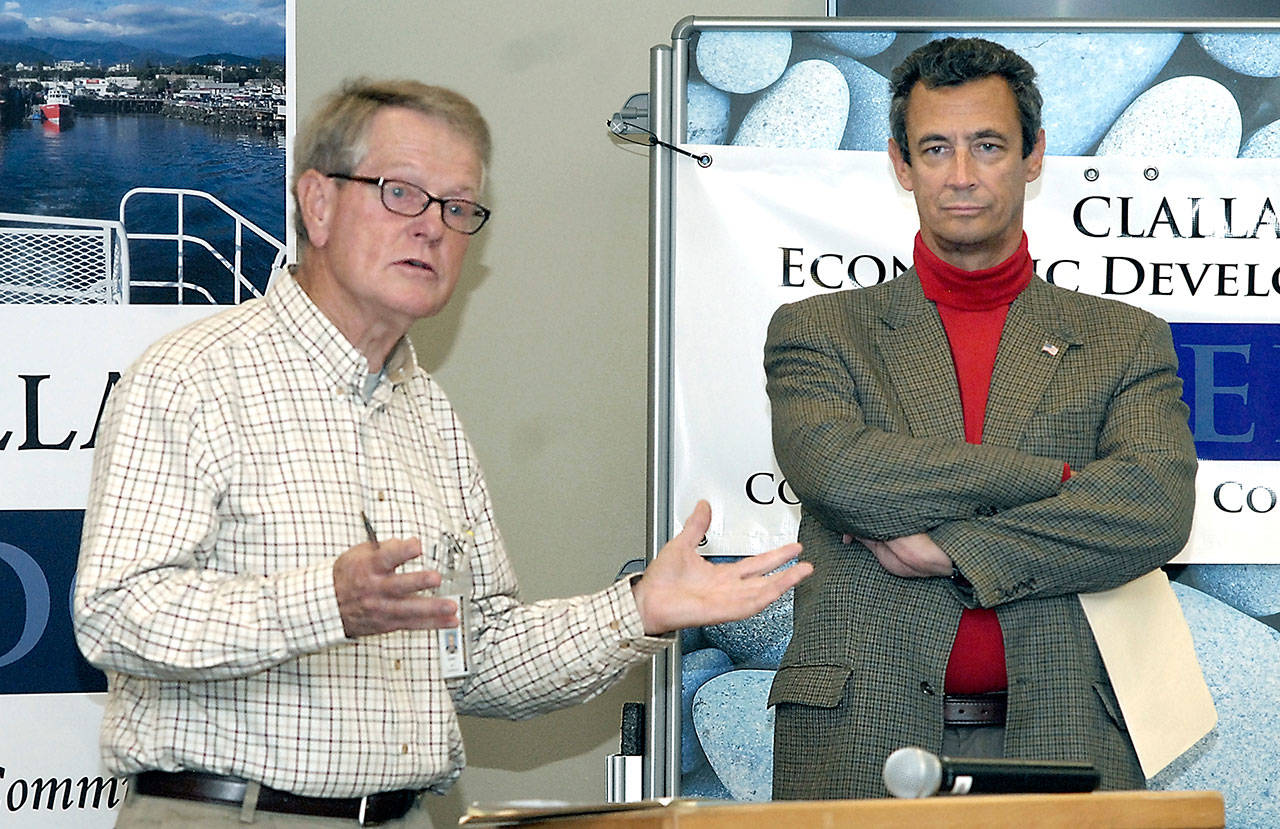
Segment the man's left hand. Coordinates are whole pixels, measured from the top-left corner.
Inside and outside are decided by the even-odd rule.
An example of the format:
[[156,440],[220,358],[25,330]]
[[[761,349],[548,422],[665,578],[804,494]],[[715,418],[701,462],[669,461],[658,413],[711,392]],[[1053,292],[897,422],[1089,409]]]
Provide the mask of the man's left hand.
[[923,577],[950,576],[953,571],[953,563],[949,556],[938,547],[927,534],[920,533],[882,541],[860,538],[856,539],[873,553],[883,568],[893,575],[910,578]]
[[699,501],[680,532],[665,545],[631,589],[648,635],[656,635],[679,629],[741,619],[760,611],[812,572],[811,563],[801,562],[777,573],[770,572],[796,557],[802,549],[798,543],[787,544],[768,552],[726,564],[713,564],[700,555],[697,548],[710,524],[711,510],[707,501]]

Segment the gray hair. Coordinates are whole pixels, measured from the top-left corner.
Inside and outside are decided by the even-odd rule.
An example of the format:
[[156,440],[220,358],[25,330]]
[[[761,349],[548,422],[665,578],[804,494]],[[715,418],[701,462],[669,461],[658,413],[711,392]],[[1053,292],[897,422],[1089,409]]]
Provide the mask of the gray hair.
[[473,147],[486,169],[491,155],[491,139],[488,125],[474,104],[464,96],[446,88],[428,85],[414,80],[373,80],[360,78],[346,81],[339,89],[324,97],[318,108],[300,128],[295,139],[293,171],[290,188],[295,210],[295,226],[300,242],[309,243],[298,200],[297,185],[301,175],[312,169],[322,173],[352,174],[367,153],[367,135],[374,116],[384,108],[397,107],[409,109],[444,122]]

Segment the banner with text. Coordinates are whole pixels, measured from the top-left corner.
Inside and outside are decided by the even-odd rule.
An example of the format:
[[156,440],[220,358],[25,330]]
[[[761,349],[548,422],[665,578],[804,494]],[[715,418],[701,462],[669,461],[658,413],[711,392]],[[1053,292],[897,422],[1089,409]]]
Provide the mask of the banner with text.
[[5,756],[0,759],[0,814],[0,824],[24,827],[110,826],[127,784],[103,769],[97,739],[107,678],[80,655],[72,629],[71,598],[97,428],[107,396],[118,378],[152,341],[176,327],[220,310],[220,306],[0,304],[0,481],[0,605],[0,730]]
[[[1049,156],[1042,177],[1028,189],[1025,224],[1038,275],[1062,287],[1139,305],[1171,323],[1200,463],[1194,532],[1178,563],[1280,562],[1280,553],[1266,539],[1280,528],[1280,237],[1280,218],[1270,190],[1274,160]],[[776,306],[822,292],[863,288],[893,278],[909,268],[917,220],[913,198],[898,186],[885,152],[700,147],[715,159],[709,168],[677,160],[672,349],[683,357],[674,363],[672,482],[675,513],[682,516],[699,496],[711,498],[716,514],[703,551],[709,555],[755,554],[795,538],[799,506],[773,460],[761,352],[768,322]]]

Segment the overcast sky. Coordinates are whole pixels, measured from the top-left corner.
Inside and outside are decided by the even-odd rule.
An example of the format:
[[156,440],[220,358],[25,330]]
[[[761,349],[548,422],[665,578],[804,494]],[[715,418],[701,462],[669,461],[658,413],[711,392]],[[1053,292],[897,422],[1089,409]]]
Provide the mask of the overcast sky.
[[251,57],[267,55],[283,56],[285,49],[285,0],[180,0],[133,3],[104,0],[0,0],[0,40],[21,40],[30,37],[51,37],[74,40],[118,41],[186,56],[216,52],[232,52]]

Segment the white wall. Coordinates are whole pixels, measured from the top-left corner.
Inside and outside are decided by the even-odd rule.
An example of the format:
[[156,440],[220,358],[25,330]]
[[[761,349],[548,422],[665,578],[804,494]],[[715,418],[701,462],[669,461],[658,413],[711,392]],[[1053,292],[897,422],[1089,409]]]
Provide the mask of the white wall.
[[[647,150],[615,144],[603,123],[633,93],[648,90],[650,46],[669,42],[674,24],[687,15],[822,16],[826,0],[708,0],[695,6],[672,2],[602,3],[597,0],[458,3],[297,0],[297,104],[304,116],[319,96],[350,75],[405,76],[454,88],[475,100],[490,122],[496,144],[486,202],[496,214],[473,245],[460,287],[448,309],[412,332],[422,360],[450,393],[485,466],[499,518],[528,600],[586,592],[607,585],[625,560],[644,555],[647,349]],[[437,826],[451,825],[470,802],[533,797],[600,801],[604,795],[604,756],[617,750],[620,704],[646,698],[647,670],[637,669],[615,689],[585,706],[518,723],[464,720],[469,767],[451,793],[430,806]]]

